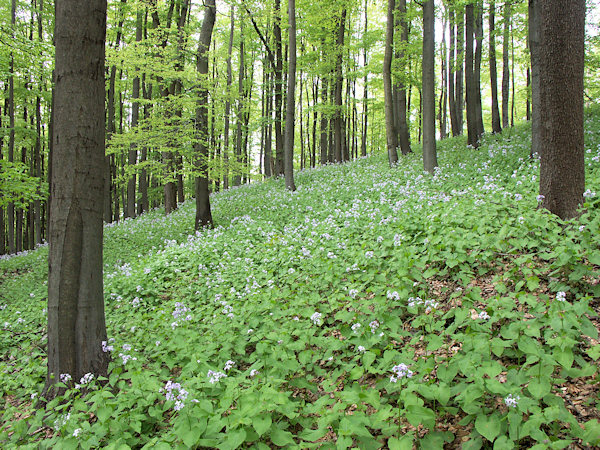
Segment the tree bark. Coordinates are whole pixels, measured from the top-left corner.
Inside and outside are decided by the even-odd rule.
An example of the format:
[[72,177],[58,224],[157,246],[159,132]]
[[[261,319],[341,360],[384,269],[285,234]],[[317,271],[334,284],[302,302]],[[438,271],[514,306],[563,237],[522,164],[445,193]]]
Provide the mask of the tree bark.
[[491,0],[489,6],[488,28],[489,32],[489,54],[490,76],[492,102],[491,106],[492,112],[492,133],[498,133],[502,131],[498,101],[498,91],[497,76],[496,57],[495,34],[495,1]]
[[343,161],[343,153],[344,149],[342,125],[343,124],[342,111],[342,100],[343,78],[342,67],[345,30],[345,25],[347,10],[344,8],[341,12],[340,16],[337,20],[337,55],[335,69],[334,110],[333,124],[334,132],[334,160],[339,163]]
[[[127,200],[126,217],[134,218],[136,215],[136,176],[133,172],[128,179],[127,192]],[[139,102],[140,96],[140,77],[136,75],[133,80],[132,99],[132,110],[131,127],[134,128],[138,126],[139,120],[139,110],[140,106]],[[140,42],[142,39],[143,26],[142,17],[142,11],[138,8],[136,15],[136,42]],[[137,149],[135,144],[132,144],[128,153],[128,164],[130,168],[136,165],[137,161]]]
[[397,149],[398,145],[395,116],[394,111],[394,105],[391,76],[391,69],[394,35],[394,20],[395,0],[388,0],[386,32],[385,49],[383,65],[383,78],[384,90],[385,112],[386,138],[388,158],[390,166],[395,165],[398,160]]
[[[397,105],[396,110],[398,113],[395,121],[397,138],[402,154],[406,155],[412,152],[410,141],[410,132],[408,124],[407,111],[407,98],[406,87],[404,83],[401,79],[397,79],[395,90],[396,88]],[[401,62],[404,58],[404,49],[408,42],[409,35],[408,22],[406,18],[406,0],[397,0],[396,7],[396,29],[400,28],[400,44],[396,51],[396,58]],[[402,70],[407,70],[403,66]]]
[[282,132],[283,106],[283,61],[282,48],[281,21],[280,0],[275,0],[274,39],[275,37],[276,55],[275,82],[275,136],[276,146],[275,175],[279,176],[284,174],[283,134]]
[[464,63],[465,57],[464,53],[465,31],[463,7],[460,7],[460,14],[458,10],[455,16],[456,20],[456,79],[455,100],[458,135],[462,135],[464,126],[464,116],[463,112],[464,108]]
[[364,55],[364,62],[365,74],[363,84],[363,114],[361,144],[361,156],[367,156],[367,142],[368,120],[368,73],[366,69],[368,65],[368,54],[367,50],[366,37],[368,33],[368,0],[365,0],[364,7],[364,32],[363,37]]
[[208,73],[208,53],[211,43],[216,14],[215,0],[206,0],[204,16],[200,33],[197,62],[197,70],[200,76],[201,83],[196,111],[196,126],[195,163],[198,173],[195,180],[195,193],[196,205],[195,228],[197,230],[203,227],[213,227],[213,222],[210,205],[209,190],[208,165],[209,152],[208,143],[208,91],[204,78]]
[[470,3],[465,6],[465,28],[466,32],[465,41],[465,74],[466,96],[467,122],[467,133],[468,131],[467,144],[478,148],[479,140],[477,122],[477,109],[476,98],[477,96],[474,69],[474,5]]
[[511,0],[504,1],[504,8],[503,17],[504,21],[503,36],[503,65],[502,88],[502,128],[509,128],[509,83],[510,79],[509,62],[509,47],[510,31],[511,9]]
[[476,108],[477,139],[479,140],[484,133],[483,112],[482,107],[481,84],[481,68],[483,45],[483,0],[476,1],[475,16],[475,32],[476,44],[474,64],[474,71]]
[[448,3],[449,25],[449,56],[448,93],[448,97],[450,118],[452,133],[453,136],[458,136],[460,133],[456,108],[455,83],[455,57],[456,49],[455,40],[456,28],[454,6],[452,3]]
[[[8,163],[14,162],[15,132],[14,76],[14,57],[12,47],[10,51],[9,82],[8,102],[9,124],[9,130]],[[10,201],[7,206],[7,212],[8,250],[11,254],[16,252],[15,239],[15,206],[14,201]],[[15,35],[16,13],[16,0],[11,0],[11,33],[14,39]]]
[[286,105],[286,121],[284,145],[284,168],[286,188],[291,191],[296,191],[294,179],[293,167],[295,115],[296,67],[296,17],[295,0],[288,0],[288,17],[289,21],[288,36],[289,45],[288,52],[288,81]]
[[539,17],[540,115],[541,129],[540,137],[542,149],[540,171],[540,194],[544,196],[542,206],[563,219],[569,219],[578,216],[578,206],[582,203],[585,184],[583,96],[584,64],[585,18],[586,9],[585,0],[571,0],[567,15],[565,11],[564,2],[559,0],[548,0],[540,2]]
[[231,101],[230,102],[232,79],[232,61],[231,63],[232,56],[234,33],[235,18],[234,17],[235,12],[233,3],[230,6],[230,31],[227,61],[226,60],[227,68],[227,93],[225,105],[224,132],[224,148],[223,152],[224,156],[224,164],[223,185],[224,189],[229,189],[229,145],[230,137],[229,137]]
[[88,372],[96,376],[106,376],[110,354],[102,352],[102,342],[107,340],[104,314],[102,245],[103,231],[103,175],[105,128],[104,102],[105,84],[104,76],[105,60],[106,0],[90,0],[86,2],[71,0],[58,0],[56,4],[55,38],[56,84],[53,168],[51,184],[52,208],[50,231],[48,290],[48,365],[45,397],[49,398],[57,391],[50,388],[57,383],[61,374],[69,374],[75,383]]
[[434,168],[437,167],[435,117],[435,23],[434,0],[428,0],[423,3],[423,42],[422,83],[423,148],[423,157],[424,169],[430,173],[434,173]]
[[529,0],[528,11],[528,23],[529,27],[528,34],[528,40],[530,52],[531,74],[531,94],[532,136],[531,155],[537,154],[542,156],[542,140],[540,135],[542,126],[540,119],[541,110],[540,99],[540,58],[539,54],[540,42],[540,10],[541,0]]
[[328,156],[329,152],[328,145],[328,136],[329,132],[328,127],[329,123],[328,116],[325,109],[327,105],[328,101],[328,81],[327,76],[323,76],[321,81],[322,93],[321,97],[321,101],[323,108],[321,112],[320,133],[320,164],[325,165],[328,161]]

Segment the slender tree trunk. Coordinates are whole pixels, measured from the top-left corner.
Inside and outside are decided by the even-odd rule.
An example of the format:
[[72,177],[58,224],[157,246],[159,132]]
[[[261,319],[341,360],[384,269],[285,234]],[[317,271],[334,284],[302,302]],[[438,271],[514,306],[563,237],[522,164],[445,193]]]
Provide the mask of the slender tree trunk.
[[[395,86],[397,95],[397,107],[396,111],[398,112],[396,119],[397,128],[396,130],[398,142],[402,154],[406,155],[412,152],[410,141],[410,133],[407,114],[407,99],[406,86],[402,80],[398,79]],[[399,61],[403,61],[405,52],[404,49],[408,43],[409,33],[408,22],[406,18],[406,0],[397,0],[396,7],[396,29],[400,28],[400,44],[396,52],[396,57]]]
[[[14,162],[15,132],[15,115],[14,92],[14,55],[11,47],[10,54],[10,64],[9,69],[10,73],[9,78],[8,106],[9,120],[9,135],[8,158],[8,162],[10,163]],[[12,201],[7,204],[7,213],[8,235],[7,237],[9,253],[16,253],[15,240],[15,203]],[[14,39],[15,34],[16,16],[16,0],[11,0],[11,33]]]
[[502,131],[498,101],[498,89],[497,76],[496,57],[495,34],[495,1],[491,0],[489,7],[490,8],[488,21],[489,27],[489,56],[490,74],[492,110],[492,133],[498,133]]
[[394,34],[394,20],[395,0],[388,0],[387,18],[385,47],[383,67],[384,96],[385,106],[385,115],[386,135],[388,159],[390,166],[397,164],[398,159],[397,150],[398,144],[396,126],[391,76],[391,66],[393,50]]
[[[195,146],[195,165],[199,173],[196,177],[195,184],[196,213],[195,220],[195,230],[205,227],[213,227],[213,222],[210,205],[209,190],[208,164],[209,152],[207,143],[208,137],[208,87],[200,85],[196,111],[196,128],[197,138]],[[216,13],[215,0],[207,0],[201,29],[197,60],[197,68],[201,81],[208,73],[208,52],[210,48]]]
[[449,56],[448,95],[450,118],[452,133],[453,136],[457,136],[461,134],[459,128],[457,113],[456,108],[457,108],[455,90],[455,58],[456,48],[455,43],[456,27],[454,7],[452,3],[448,3],[449,25]]
[[244,93],[245,61],[245,53],[243,33],[243,19],[240,22],[240,33],[241,35],[239,47],[239,63],[238,86],[237,123],[236,127],[235,148],[234,152],[236,165],[235,169],[235,173],[233,181],[233,186],[239,186],[242,181],[242,141],[243,128]]
[[459,131],[459,135],[463,135],[464,121],[464,117],[465,95],[464,90],[465,70],[464,72],[465,50],[464,46],[465,38],[464,7],[460,6],[460,14],[456,14],[457,23],[456,24],[457,28],[456,41],[456,63],[457,67],[456,72],[456,80],[455,99],[456,103],[457,125]]
[[335,72],[334,106],[335,106],[333,121],[334,135],[334,158],[335,162],[342,162],[343,158],[343,144],[342,126],[343,122],[342,113],[342,97],[343,81],[342,66],[346,16],[347,12],[345,7],[341,12],[337,25],[337,50],[338,52],[336,61]]
[[[34,158],[34,174],[38,179],[40,184],[42,180],[42,133],[41,98],[38,94],[36,97],[36,140]],[[34,233],[34,244],[38,245],[42,243],[42,229],[41,200],[34,200],[34,207],[33,221]],[[42,18],[44,7],[43,0],[39,0],[39,4],[37,14],[38,36],[39,43],[44,39],[43,33]],[[43,75],[40,75],[39,83],[41,91],[44,85]],[[39,194],[39,186],[38,191]]]
[[[320,162],[322,166],[328,162],[328,155],[329,151],[328,146],[328,125],[329,121],[324,107],[321,112],[320,134]],[[326,76],[324,76],[321,81],[322,89],[321,102],[323,107],[327,106],[328,100],[328,80]]]
[[529,28],[528,35],[528,40],[531,58],[531,89],[532,127],[532,136],[531,155],[537,154],[542,156],[542,138],[541,140],[542,125],[540,119],[541,115],[540,96],[540,79],[541,79],[539,54],[540,42],[540,10],[541,0],[529,0],[528,11],[529,20],[528,23]]
[[229,189],[229,161],[230,147],[229,143],[230,139],[229,134],[230,136],[230,117],[231,101],[230,101],[232,81],[232,61],[231,63],[232,56],[234,33],[235,20],[234,17],[234,5],[230,4],[230,31],[227,62],[227,95],[225,104],[224,141],[224,148],[223,152],[224,156],[224,164],[223,185],[224,189]]
[[[133,173],[128,180],[127,191],[127,203],[126,216],[132,218],[136,216],[136,177]],[[138,126],[139,120],[139,114],[140,84],[140,80],[139,76],[135,76],[133,81],[132,100],[132,110],[131,127],[134,128]],[[139,7],[136,16],[136,42],[140,42],[142,39],[143,28],[142,15],[142,11]],[[130,168],[136,165],[137,161],[137,150],[135,144],[132,144],[128,153],[128,164]]]
[[428,0],[423,3],[423,47],[422,78],[422,88],[423,92],[422,96],[423,146],[423,157],[424,169],[430,173],[433,173],[435,167],[437,167],[436,143],[435,116],[435,23],[434,0]]
[[467,120],[468,144],[474,147],[478,147],[479,141],[477,122],[476,85],[474,71],[474,56],[473,52],[474,36],[474,5],[470,3],[465,6],[465,28],[466,32],[465,41],[465,74],[466,96]]
[[275,37],[276,55],[275,86],[275,131],[276,149],[275,174],[279,176],[284,174],[283,134],[282,129],[283,103],[283,61],[282,48],[281,21],[280,0],[275,0],[274,39]]
[[288,15],[289,21],[288,38],[289,42],[288,57],[288,83],[286,105],[286,122],[284,146],[284,167],[286,188],[291,191],[296,191],[294,179],[293,166],[294,144],[295,108],[296,68],[296,19],[295,0],[288,0]]
[[474,71],[476,108],[477,139],[479,140],[484,133],[483,112],[482,107],[481,84],[481,68],[483,45],[483,1],[481,0],[476,3],[475,16],[475,32],[476,44],[474,66]]
[[[363,157],[367,156],[367,142],[368,120],[368,72],[365,70],[365,73],[363,85],[363,114],[361,144],[361,154]],[[367,50],[366,37],[368,34],[368,0],[365,0],[364,9],[364,32],[363,36],[364,56],[364,65],[365,69],[368,65],[368,54]]]
[[44,396],[50,399],[57,391],[50,388],[57,383],[61,374],[70,374],[73,384],[89,373],[97,377],[107,375],[109,354],[102,351],[102,342],[107,340],[104,312],[102,243],[103,173],[105,128],[104,101],[105,84],[104,75],[105,65],[104,50],[106,23],[106,0],[90,0],[86,2],[64,0],[56,3],[55,43],[56,47],[56,87],[54,136],[53,173],[51,182],[52,210],[50,226],[49,271],[48,280],[48,369]]
[[265,177],[272,177],[272,167],[273,163],[272,156],[272,130],[273,90],[272,86],[273,78],[273,74],[268,72],[265,66],[266,79],[265,88],[266,89],[265,96],[265,128],[264,132],[265,134],[264,157],[264,171]]
[[441,89],[439,102],[438,119],[440,127],[440,138],[446,138],[447,134],[446,130],[447,124],[447,110],[448,92],[447,85],[448,87],[447,52],[446,35],[445,31],[448,18],[447,11],[444,15],[442,30],[441,53]]
[[540,166],[540,193],[543,197],[542,206],[563,219],[569,219],[578,216],[578,206],[582,204],[585,185],[583,94],[585,25],[586,4],[585,0],[573,0],[569,2],[569,9],[566,15],[564,2],[559,0],[547,0],[540,3],[539,14],[539,52],[541,145],[543,149]]
[[502,128],[509,128],[509,83],[510,79],[509,64],[509,47],[510,31],[511,9],[511,0],[504,1],[504,8],[503,17],[504,21],[503,34],[503,66],[502,89]]

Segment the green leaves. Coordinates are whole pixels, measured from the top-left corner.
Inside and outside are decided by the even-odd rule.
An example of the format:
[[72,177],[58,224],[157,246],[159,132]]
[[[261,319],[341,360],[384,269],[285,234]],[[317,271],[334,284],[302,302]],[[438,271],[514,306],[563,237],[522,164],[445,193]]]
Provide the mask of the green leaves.
[[501,417],[498,413],[494,413],[489,416],[482,414],[478,415],[475,421],[475,429],[484,437],[490,441],[494,441],[496,437],[500,434],[501,430]]

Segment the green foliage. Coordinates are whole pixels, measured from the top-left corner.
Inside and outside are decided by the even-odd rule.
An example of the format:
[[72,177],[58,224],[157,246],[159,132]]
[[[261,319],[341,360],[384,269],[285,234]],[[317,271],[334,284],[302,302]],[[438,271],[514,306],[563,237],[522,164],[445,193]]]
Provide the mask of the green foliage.
[[[580,219],[566,223],[536,207],[538,161],[529,159],[529,134],[525,126],[485,138],[480,150],[466,149],[462,138],[439,142],[441,165],[434,176],[423,174],[419,155],[410,155],[390,170],[384,157],[363,158],[358,162],[299,172],[296,193],[287,192],[281,179],[238,188],[212,195],[216,228],[193,234],[194,204],[187,203],[166,218],[159,209],[105,228],[105,300],[112,359],[108,380],[92,380],[85,395],[71,384],[64,396],[35,411],[31,395],[40,393],[45,380],[45,304],[46,248],[0,262],[0,324],[0,387],[4,401],[0,435],[2,447],[49,448],[237,448],[241,447],[346,448],[441,448],[446,444],[475,448],[565,448],[571,444],[599,446],[599,421],[579,416],[577,388],[593,392],[598,382],[598,331],[595,325],[600,237],[597,192],[600,188],[600,114],[586,116],[586,156],[588,192]],[[583,405],[593,416],[599,412],[596,392]]]

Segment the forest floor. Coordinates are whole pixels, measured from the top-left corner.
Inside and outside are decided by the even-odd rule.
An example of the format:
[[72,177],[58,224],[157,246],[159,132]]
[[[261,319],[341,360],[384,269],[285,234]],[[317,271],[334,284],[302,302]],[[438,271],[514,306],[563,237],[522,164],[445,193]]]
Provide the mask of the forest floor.
[[2,393],[0,445],[5,448],[221,448],[466,448],[590,448],[600,445],[600,346],[598,340],[600,301],[600,149],[600,110],[586,115],[586,202],[580,219],[564,222],[537,207],[539,160],[529,158],[529,129],[524,125],[495,136],[486,135],[480,149],[467,148],[463,138],[447,139],[438,143],[439,168],[434,177],[423,173],[419,152],[404,158],[391,170],[384,155],[303,171],[296,175],[297,192],[286,192],[282,180],[271,180],[214,194],[212,199],[216,228],[193,234],[194,204],[188,201],[167,218],[160,209],[105,228],[105,304],[111,362],[108,380],[83,380],[41,411],[33,408],[45,382],[47,247],[0,262],[0,389]]

